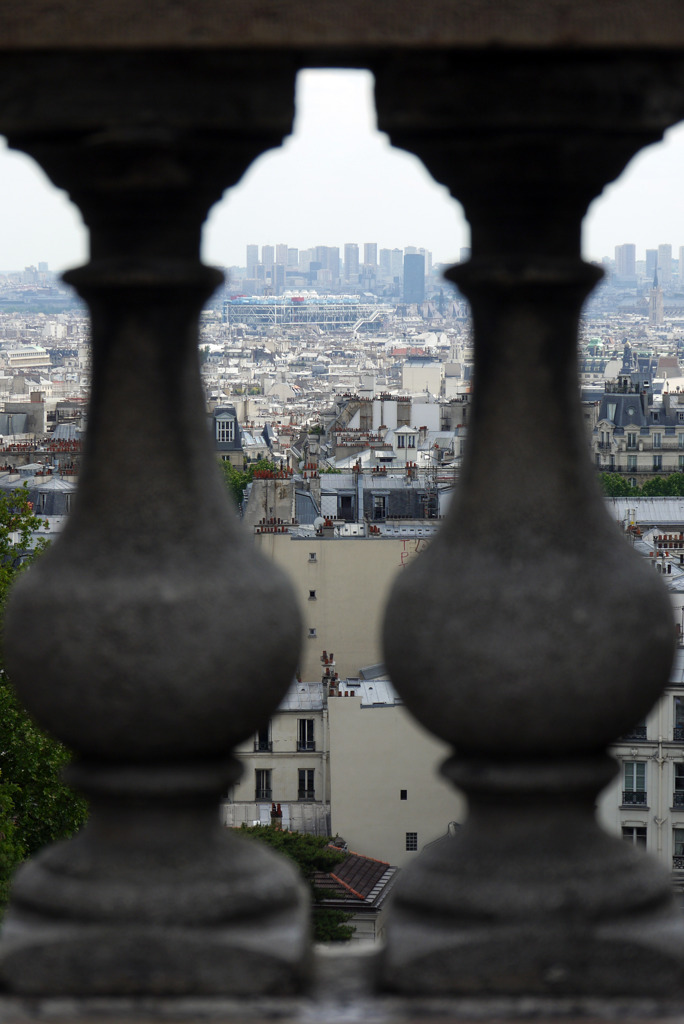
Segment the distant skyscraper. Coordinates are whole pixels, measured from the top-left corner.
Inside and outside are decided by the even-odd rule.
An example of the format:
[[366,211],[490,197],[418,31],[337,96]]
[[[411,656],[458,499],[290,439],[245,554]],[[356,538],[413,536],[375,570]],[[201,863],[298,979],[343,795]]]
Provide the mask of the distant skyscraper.
[[288,267],[293,268],[297,268],[299,265],[299,250],[296,248],[288,248],[288,258],[287,263]]
[[259,245],[246,245],[246,258],[247,278],[256,278],[256,269],[259,263]]
[[331,273],[333,282],[340,278],[340,249],[336,246],[328,247],[328,268]]
[[353,277],[357,277],[359,273],[359,246],[355,243],[347,243],[344,247],[344,268],[345,278],[348,280]]
[[422,303],[425,298],[425,258],[423,254],[416,253],[404,255],[403,294],[404,303]]
[[402,249],[394,248],[392,252],[391,262],[392,278],[397,278],[401,279],[403,274],[403,260],[404,254]]
[[378,249],[377,248],[377,243],[364,243],[364,264],[375,267],[378,261],[377,256]]
[[308,272],[311,264],[315,259],[315,249],[307,249],[305,250],[300,250],[299,255],[299,269],[303,272]]
[[672,246],[668,244],[661,244],[658,248],[658,274],[660,283],[665,285],[671,282],[672,276]]
[[652,280],[658,266],[658,250],[654,249],[646,249],[646,275],[648,279]]
[[379,254],[379,265],[381,276],[388,279],[392,278],[392,252],[388,249],[380,249]]
[[649,323],[652,325],[658,325],[663,323],[664,319],[664,312],[663,291],[659,284],[658,272],[657,267],[654,275],[653,284],[650,291],[649,302]]
[[262,256],[261,261],[265,269],[269,269],[273,267],[275,260],[275,250],[273,245],[266,245],[262,247]]
[[618,278],[634,278],[636,275],[636,245],[629,243],[627,244],[619,245],[615,247],[615,273]]
[[680,247],[679,252],[679,280],[680,284],[684,284],[684,247]]
[[288,264],[288,254],[289,250],[287,244],[277,244],[275,250],[275,262],[286,267]]

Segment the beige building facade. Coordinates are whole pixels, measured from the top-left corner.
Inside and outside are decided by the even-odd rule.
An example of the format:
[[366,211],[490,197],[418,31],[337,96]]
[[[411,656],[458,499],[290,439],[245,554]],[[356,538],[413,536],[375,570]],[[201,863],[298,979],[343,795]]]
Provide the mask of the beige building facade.
[[399,700],[386,679],[358,680],[346,689],[350,696],[329,698],[331,805],[332,832],[343,837],[351,849],[401,867],[408,865],[426,845],[451,831],[465,819],[465,800],[439,773],[440,766],[450,754],[449,747],[428,734],[413,718]]
[[427,524],[397,527],[395,536],[369,534],[361,524],[358,535],[317,536],[314,530],[284,533],[264,532],[255,534],[255,543],[261,554],[275,562],[290,576],[301,611],[304,629],[299,675],[304,680],[318,679],[320,672],[320,656],[323,649],[334,653],[339,676],[355,676],[360,666],[377,664],[383,661],[381,634],[384,609],[393,580],[414,557],[427,547],[434,530]]

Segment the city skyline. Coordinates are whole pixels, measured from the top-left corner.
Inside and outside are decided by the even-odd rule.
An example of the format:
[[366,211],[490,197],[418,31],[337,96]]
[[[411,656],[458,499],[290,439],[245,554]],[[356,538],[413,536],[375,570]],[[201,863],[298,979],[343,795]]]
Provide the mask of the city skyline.
[[[205,228],[202,251],[206,263],[243,266],[246,244],[287,244],[300,249],[319,244],[343,247],[347,242],[377,242],[379,248],[424,247],[432,252],[435,264],[456,262],[461,248],[470,245],[470,231],[459,204],[430,177],[416,156],[392,148],[386,135],[376,132],[370,72],[344,71],[303,71],[298,80],[295,129],[280,148],[262,155],[213,210]],[[684,168],[684,124],[667,131],[665,141],[638,153],[616,184],[609,185],[589,209],[583,232],[583,256],[594,261],[614,254],[615,246],[633,242],[639,251],[670,243],[675,253],[684,242],[684,206],[680,201],[681,179]],[[44,260],[57,272],[87,260],[87,235],[78,212],[64,193],[52,188],[43,172],[28,158],[3,146],[0,150],[0,270],[15,270]]]

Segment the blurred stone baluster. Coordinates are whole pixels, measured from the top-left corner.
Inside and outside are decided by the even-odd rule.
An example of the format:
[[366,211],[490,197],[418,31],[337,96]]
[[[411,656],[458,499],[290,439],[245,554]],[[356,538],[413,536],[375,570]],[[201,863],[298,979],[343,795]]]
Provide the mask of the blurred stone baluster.
[[[602,831],[594,817],[595,798],[617,770],[605,748],[646,713],[667,683],[675,636],[669,599],[652,569],[623,542],[607,515],[594,478],[579,404],[575,337],[581,304],[601,273],[580,260],[580,227],[587,204],[641,146],[656,139],[684,110],[683,75],[671,64],[556,55],[546,63],[544,76],[522,56],[498,54],[494,87],[485,60],[446,56],[394,70],[390,62],[377,69],[379,124],[396,144],[415,152],[464,205],[472,230],[472,260],[448,272],[472,305],[476,352],[473,416],[461,481],[449,516],[433,546],[400,575],[387,607],[384,639],[387,665],[399,691],[420,722],[456,749],[443,771],[468,796],[469,818],[458,834],[427,849],[398,882],[382,968],[382,985],[407,993],[681,994],[684,981],[684,924],[674,905],[668,874],[641,852]],[[643,91],[633,98],[635,74]]]
[[[19,693],[38,721],[77,752],[68,779],[91,800],[91,820],[77,837],[43,852],[18,872],[0,943],[0,976],[10,991],[42,994],[234,994],[295,991],[307,972],[309,902],[291,866],[266,849],[233,836],[218,823],[219,799],[241,770],[230,750],[256,728],[285,692],[296,668],[301,627],[290,587],[273,567],[257,557],[240,527],[209,442],[197,357],[197,317],[222,275],[199,262],[200,232],[208,208],[262,150],[278,143],[291,126],[294,71],[286,64],[267,90],[263,70],[246,57],[231,75],[228,58],[183,54],[180,81],[175,57],[127,56],[124,68],[106,55],[92,56],[82,99],[57,122],[41,115],[61,86],[58,61],[43,60],[34,132],[9,132],[11,143],[35,156],[57,184],[69,190],[91,231],[91,263],[65,276],[88,301],[92,314],[93,380],[88,436],[76,507],[62,536],[16,588],[6,615],[6,660]],[[237,99],[236,80],[252,99]]]

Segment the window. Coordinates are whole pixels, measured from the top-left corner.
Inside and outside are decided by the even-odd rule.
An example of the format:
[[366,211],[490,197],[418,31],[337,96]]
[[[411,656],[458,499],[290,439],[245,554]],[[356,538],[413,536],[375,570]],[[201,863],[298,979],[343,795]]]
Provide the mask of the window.
[[354,517],[354,502],[353,495],[343,495],[338,495],[338,517],[346,521],[352,521]]
[[309,628],[308,631],[308,638],[311,639],[316,638],[317,635],[316,628]]
[[641,826],[631,827],[629,826],[622,826],[622,836],[624,840],[636,846],[646,848],[647,842],[647,826]]
[[316,600],[316,590],[309,590],[309,600]]
[[403,435],[397,435],[397,447],[402,449],[405,448],[405,436]]
[[373,495],[373,519],[376,520],[385,519],[386,515],[386,496],[382,495]]
[[662,448],[662,435],[659,431],[652,434],[652,444],[653,448]]
[[673,807],[684,807],[684,762],[674,764],[674,780]]
[[628,432],[627,437],[627,449],[637,449],[637,434],[634,432]]
[[626,761],[623,766],[624,774],[623,805],[630,805],[646,806],[647,802],[646,785],[646,766],[645,762]]
[[684,449],[684,432],[682,432],[678,434],[678,444],[679,448]]
[[254,748],[255,752],[269,752],[272,750],[271,731],[271,724],[269,720],[267,724],[257,731],[255,739]]
[[407,791],[406,789],[402,789],[401,791],[400,789],[400,800],[404,801],[407,800]]
[[407,851],[415,852],[418,848],[418,837],[417,832],[407,832],[405,835],[405,847]]
[[298,800],[311,800],[315,799],[314,782],[314,769],[298,769]]
[[680,471],[684,471],[684,455],[679,455],[678,458],[678,467]]
[[410,448],[414,449],[416,447],[415,442],[416,440],[415,435],[410,435],[407,439],[407,447]]
[[627,455],[627,467],[628,471],[636,471],[637,467],[637,459],[636,455]]
[[629,478],[628,482],[631,487],[635,487],[637,486],[637,482],[636,478],[631,477],[633,478]]
[[72,510],[73,498],[73,494],[67,493],[65,496],[65,511],[68,515]]
[[232,419],[216,419],[216,440],[219,442],[233,442],[235,435],[235,421]]
[[662,456],[658,455],[653,457],[653,471],[659,470],[658,471],[662,469]]
[[673,828],[673,869],[684,869],[684,828]]
[[309,552],[308,561],[311,562],[315,562],[317,561],[317,557],[316,552]]
[[297,749],[300,751],[315,751],[314,728],[314,720],[310,719],[298,719],[298,730]]
[[269,769],[257,769],[255,772],[255,801],[272,801],[272,788],[271,781],[272,771]]
[[674,721],[673,740],[678,741],[684,740],[684,697],[678,696],[674,696]]

